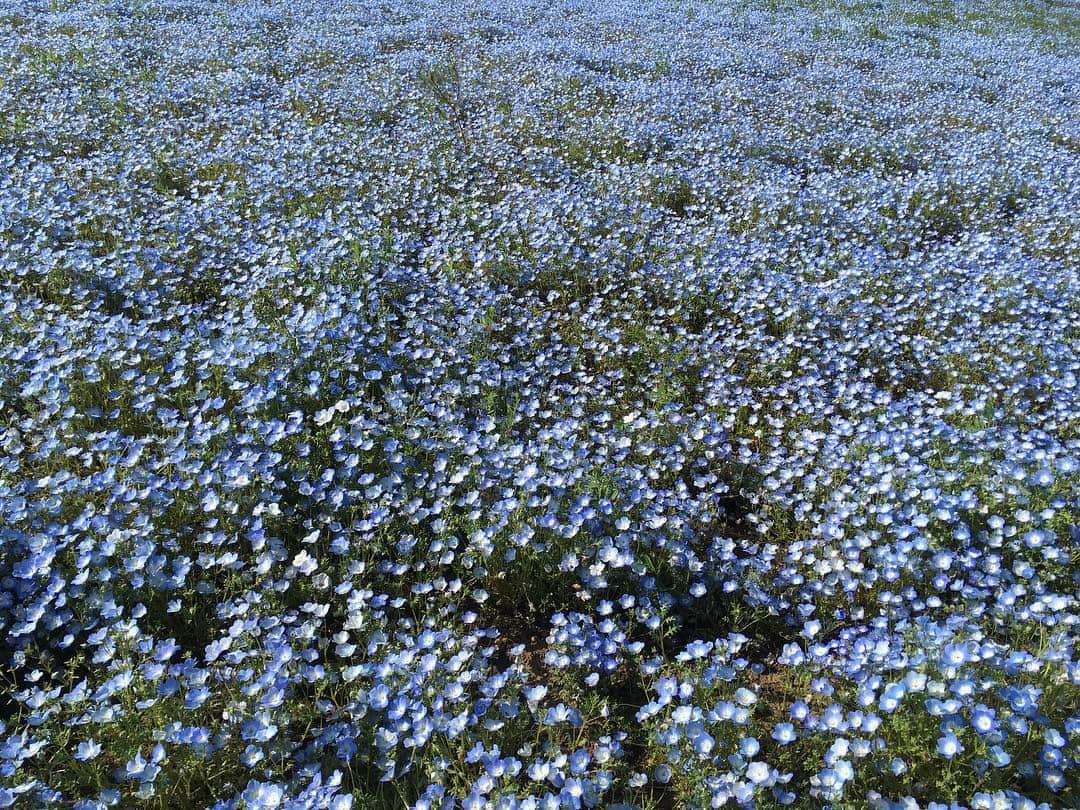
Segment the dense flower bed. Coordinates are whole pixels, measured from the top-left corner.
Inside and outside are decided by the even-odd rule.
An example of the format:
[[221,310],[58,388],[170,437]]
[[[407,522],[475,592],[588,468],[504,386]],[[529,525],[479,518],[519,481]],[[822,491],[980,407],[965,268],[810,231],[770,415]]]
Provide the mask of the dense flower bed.
[[2,0],[0,21],[0,807],[428,808],[685,807],[1074,807],[1080,744],[1080,485],[1080,14],[1067,3],[479,2]]

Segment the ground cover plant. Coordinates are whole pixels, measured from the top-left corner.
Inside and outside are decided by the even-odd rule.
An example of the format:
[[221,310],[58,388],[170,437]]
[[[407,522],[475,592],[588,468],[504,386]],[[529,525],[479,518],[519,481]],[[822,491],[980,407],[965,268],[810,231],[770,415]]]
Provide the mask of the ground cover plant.
[[1080,216],[1080,10],[1071,2],[538,2],[118,0],[0,0],[0,807],[331,808],[1075,807],[1080,738]]

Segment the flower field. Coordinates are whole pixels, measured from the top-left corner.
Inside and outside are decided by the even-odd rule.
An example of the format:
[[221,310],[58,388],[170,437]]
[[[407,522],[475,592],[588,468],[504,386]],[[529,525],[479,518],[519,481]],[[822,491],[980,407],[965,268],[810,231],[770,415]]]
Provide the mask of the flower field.
[[1070,2],[603,0],[401,0],[0,0],[0,807],[429,810],[596,808],[1078,808],[1080,747],[1080,7]]

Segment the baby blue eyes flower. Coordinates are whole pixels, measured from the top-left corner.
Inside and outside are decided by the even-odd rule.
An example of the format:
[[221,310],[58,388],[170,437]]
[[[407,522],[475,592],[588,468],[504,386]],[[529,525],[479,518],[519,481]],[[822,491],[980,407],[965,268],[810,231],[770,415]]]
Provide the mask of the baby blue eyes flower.
[[573,727],[580,727],[582,720],[580,712],[575,708],[569,707],[562,703],[560,703],[555,706],[549,708],[544,718],[545,725],[557,725],[565,722]]
[[943,757],[947,759],[952,759],[957,753],[961,753],[965,750],[958,738],[955,734],[950,732],[937,739],[937,752]]
[[241,756],[241,763],[250,768],[255,767],[258,763],[264,759],[265,755],[262,749],[254,745],[248,745]]
[[694,749],[699,755],[707,757],[711,755],[715,746],[715,739],[705,731],[696,736],[693,740]]
[[653,701],[649,701],[639,708],[636,714],[636,719],[638,723],[642,723],[654,716],[660,713],[663,709],[663,704]]
[[784,645],[778,658],[779,662],[787,666],[797,666],[805,661],[805,656],[802,649],[796,643],[788,643]]
[[773,739],[777,741],[780,745],[786,745],[792,742],[796,739],[796,734],[794,726],[790,723],[786,722],[782,722],[775,725],[771,735]]
[[124,778],[129,779],[141,779],[148,764],[141,754],[137,754],[125,764],[124,773]]
[[988,734],[995,729],[996,721],[995,723],[996,712],[992,709],[979,703],[974,709],[972,713],[971,723],[973,728],[982,735]]
[[760,745],[756,739],[751,737],[740,740],[739,745],[739,750],[742,755],[749,759],[756,755],[760,749]]
[[241,795],[245,810],[273,810],[282,804],[284,797],[284,791],[280,785],[269,783],[264,783],[253,780],[248,783],[246,788]]
[[735,698],[738,703],[744,706],[750,706],[757,702],[757,695],[752,691],[743,687],[741,687],[735,691]]
[[278,730],[277,726],[271,722],[270,714],[266,712],[259,712],[252,719],[245,722],[242,727],[242,739],[261,743],[270,741],[276,734]]
[[1031,479],[1036,486],[1043,487],[1049,487],[1055,482],[1055,476],[1051,470],[1044,468],[1034,473]]
[[628,778],[627,783],[630,787],[635,789],[643,787],[648,784],[648,774],[641,772],[635,772]]
[[80,761],[87,761],[93,759],[101,753],[101,746],[93,740],[88,740],[78,744],[74,757]]
[[713,648],[713,643],[696,640],[687,645],[684,651],[687,658],[693,660],[699,659],[708,655]]
[[926,673],[916,672],[909,672],[904,676],[903,683],[907,691],[912,692],[920,692],[925,689],[928,679]]
[[379,684],[372,688],[368,695],[368,701],[372,708],[379,710],[386,708],[389,703],[390,695],[390,689],[384,684]]
[[572,773],[579,774],[584,772],[588,766],[590,758],[588,752],[580,749],[572,754],[570,758],[570,768]]
[[542,684],[535,685],[529,686],[522,691],[530,705],[536,704],[546,696],[548,690],[546,686]]
[[767,764],[763,762],[758,761],[749,763],[746,770],[746,777],[757,786],[767,782],[770,778],[770,770]]
[[671,716],[672,722],[679,724],[685,724],[690,722],[693,716],[693,708],[690,706],[682,705],[673,710]]
[[883,691],[879,701],[879,710],[886,713],[892,713],[897,709],[907,693],[907,687],[903,684],[892,683],[888,685]]
[[655,686],[655,688],[661,700],[665,702],[676,694],[678,687],[678,682],[673,678],[664,677],[658,680]]
[[202,503],[203,511],[208,512],[212,512],[217,509],[220,501],[216,493],[210,490],[203,498]]

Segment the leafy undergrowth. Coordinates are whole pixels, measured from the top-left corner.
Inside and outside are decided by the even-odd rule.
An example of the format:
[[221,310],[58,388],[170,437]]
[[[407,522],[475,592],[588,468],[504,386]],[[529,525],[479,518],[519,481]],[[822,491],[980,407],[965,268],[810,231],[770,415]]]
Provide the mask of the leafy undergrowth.
[[1080,263],[1077,9],[1071,3],[667,2],[89,2],[0,0],[0,719],[0,807],[320,808],[1075,807],[1080,737],[1077,591],[1080,584]]

